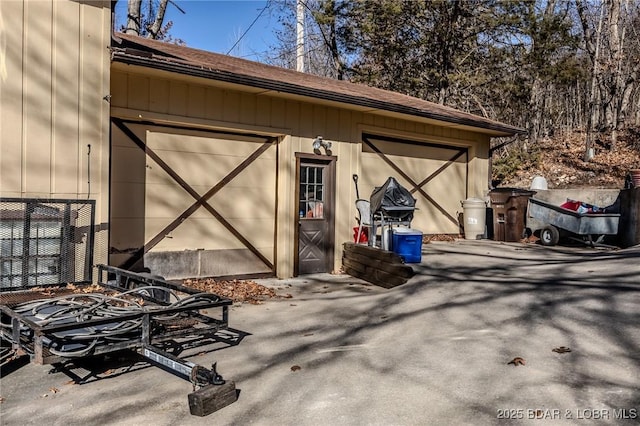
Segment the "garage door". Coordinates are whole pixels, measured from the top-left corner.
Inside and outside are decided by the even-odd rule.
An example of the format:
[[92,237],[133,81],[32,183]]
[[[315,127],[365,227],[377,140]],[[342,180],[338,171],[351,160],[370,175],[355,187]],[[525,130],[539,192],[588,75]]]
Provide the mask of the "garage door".
[[277,160],[276,139],[266,136],[202,131],[183,127],[135,123],[113,118],[112,138],[110,263],[135,270],[146,268],[169,279],[193,277],[273,274],[275,253],[276,169]]
[[389,176],[395,177],[399,183],[409,190],[416,199],[417,210],[411,226],[426,234],[459,233],[457,214],[461,210],[460,202],[467,198],[468,153],[467,148],[434,143],[413,141],[363,133],[362,146],[361,188],[365,190],[360,196],[368,198],[374,187],[381,186]]

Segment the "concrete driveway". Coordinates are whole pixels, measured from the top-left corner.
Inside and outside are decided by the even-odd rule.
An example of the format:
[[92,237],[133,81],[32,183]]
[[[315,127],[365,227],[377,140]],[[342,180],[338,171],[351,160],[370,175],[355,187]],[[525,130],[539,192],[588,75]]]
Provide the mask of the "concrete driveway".
[[[101,369],[100,378],[78,386],[64,372],[49,373],[51,366],[26,365],[0,379],[1,425],[58,424],[193,425],[204,424],[313,425],[532,424],[544,419],[553,424],[639,424],[640,416],[640,248],[612,251],[477,241],[425,244],[422,264],[415,267],[418,274],[405,285],[386,290],[343,275],[316,275],[287,281],[261,280],[293,298],[266,301],[263,305],[235,305],[230,312],[230,326],[249,333],[239,345],[196,355],[189,359],[206,366],[217,360],[219,373],[235,382],[240,394],[237,402],[203,418],[191,416],[186,401],[192,385],[155,367],[140,363]],[[524,359],[525,365],[508,365],[516,356]],[[562,354],[551,350],[562,345],[572,350]],[[78,369],[80,375],[90,376],[88,370]]]

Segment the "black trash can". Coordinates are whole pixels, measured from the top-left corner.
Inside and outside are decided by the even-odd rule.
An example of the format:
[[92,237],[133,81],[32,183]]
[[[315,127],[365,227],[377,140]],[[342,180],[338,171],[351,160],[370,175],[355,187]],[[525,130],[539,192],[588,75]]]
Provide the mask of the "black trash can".
[[490,191],[489,196],[491,201],[493,230],[493,240],[497,241],[516,242],[523,238],[526,224],[526,214],[529,198],[537,192],[516,188],[497,188]]

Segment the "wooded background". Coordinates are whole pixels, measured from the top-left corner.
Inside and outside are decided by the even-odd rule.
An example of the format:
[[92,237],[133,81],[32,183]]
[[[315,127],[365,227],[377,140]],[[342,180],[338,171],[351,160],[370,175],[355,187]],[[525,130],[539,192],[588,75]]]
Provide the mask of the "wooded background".
[[[607,137],[609,149],[615,150],[620,132],[630,128],[640,136],[640,91],[638,83],[640,64],[640,3],[636,0],[508,0],[297,0],[268,0],[267,9],[279,17],[280,27],[276,34],[278,41],[264,57],[263,62],[295,70],[299,51],[296,35],[296,4],[304,8],[304,57],[306,72],[318,75],[361,83],[417,97],[524,128],[529,133],[512,145],[496,139],[495,144],[504,146],[502,154],[515,146],[526,151],[543,137],[569,129],[581,129],[584,133],[584,161],[592,159],[594,136]],[[140,0],[129,0],[129,21],[125,30],[175,42],[170,35],[171,22],[163,25],[162,21],[168,0],[148,0],[148,19],[140,18]]]

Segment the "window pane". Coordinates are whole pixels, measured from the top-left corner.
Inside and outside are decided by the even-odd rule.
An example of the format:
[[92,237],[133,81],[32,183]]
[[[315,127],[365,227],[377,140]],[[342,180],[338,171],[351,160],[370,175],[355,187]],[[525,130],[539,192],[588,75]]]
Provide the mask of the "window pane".
[[324,167],[308,166],[301,166],[300,171],[300,186],[299,217],[304,218],[323,218],[324,214],[323,210],[324,192],[323,177],[324,179]]

